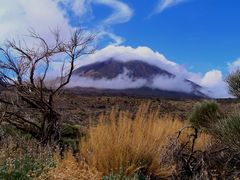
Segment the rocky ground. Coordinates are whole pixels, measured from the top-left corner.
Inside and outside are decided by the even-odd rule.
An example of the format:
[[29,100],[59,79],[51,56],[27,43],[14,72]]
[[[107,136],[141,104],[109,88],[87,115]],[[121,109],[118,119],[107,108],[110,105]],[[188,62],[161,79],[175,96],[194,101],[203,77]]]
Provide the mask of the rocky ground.
[[[71,92],[65,92],[62,97],[58,105],[64,121],[70,122],[71,123],[85,126],[89,124],[90,122],[94,122],[100,114],[110,112],[114,108],[127,111],[136,112],[139,106],[143,103],[149,103],[152,111],[159,110],[162,116],[166,115],[170,115],[173,117],[177,117],[181,120],[187,120],[190,113],[195,103],[205,100],[201,99],[200,100],[194,99],[184,99],[180,100],[168,99],[154,98],[150,98],[123,96],[89,95],[78,95]],[[224,100],[216,100],[220,105],[221,109],[227,114],[238,113],[240,108],[240,101],[236,100],[226,99]]]

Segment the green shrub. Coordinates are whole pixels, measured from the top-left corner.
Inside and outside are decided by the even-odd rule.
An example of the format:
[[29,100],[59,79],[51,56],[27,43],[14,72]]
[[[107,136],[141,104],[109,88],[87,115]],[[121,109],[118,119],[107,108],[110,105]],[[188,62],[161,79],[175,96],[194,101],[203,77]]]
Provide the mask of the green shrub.
[[63,124],[62,132],[62,136],[66,138],[77,139],[79,139],[80,135],[80,131],[79,130],[76,126],[68,124]]
[[82,137],[86,136],[86,132],[80,127],[76,125],[66,124],[65,122],[62,127],[62,135],[61,142],[64,147],[71,148],[75,154],[76,153],[79,151],[79,139]]
[[233,148],[239,149],[240,147],[240,117],[239,115],[235,115],[221,120],[217,123],[214,129],[212,129],[215,135],[224,143],[231,146]]
[[216,124],[217,120],[221,118],[222,114],[218,104],[216,102],[212,101],[203,101],[205,102],[197,103],[195,104],[193,108],[192,112],[190,116],[190,122],[194,127],[198,128],[205,129],[205,130],[211,127],[215,122]]

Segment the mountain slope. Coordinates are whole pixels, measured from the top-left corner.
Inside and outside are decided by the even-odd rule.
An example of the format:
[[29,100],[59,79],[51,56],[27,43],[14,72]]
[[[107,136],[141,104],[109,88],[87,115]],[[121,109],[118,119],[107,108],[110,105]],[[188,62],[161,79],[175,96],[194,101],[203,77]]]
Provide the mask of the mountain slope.
[[148,79],[154,77],[152,76],[161,75],[170,77],[174,77],[174,75],[164,70],[152,65],[143,62],[138,60],[135,60],[127,62],[121,62],[113,59],[109,59],[109,60],[103,62],[99,62],[81,67],[76,70],[75,70],[73,74],[83,77],[90,77],[94,79],[98,79],[102,78],[111,79],[115,78],[120,74],[124,73],[124,69],[126,69],[130,70],[129,74],[128,74],[130,78],[136,79],[139,78],[146,78]]

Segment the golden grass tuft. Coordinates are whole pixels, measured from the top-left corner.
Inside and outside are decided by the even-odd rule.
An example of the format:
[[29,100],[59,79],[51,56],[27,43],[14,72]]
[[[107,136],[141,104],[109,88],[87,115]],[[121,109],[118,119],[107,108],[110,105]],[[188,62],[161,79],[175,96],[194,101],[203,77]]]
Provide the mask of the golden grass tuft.
[[81,142],[80,150],[81,154],[85,159],[88,164],[92,167],[95,167],[106,175],[112,173],[116,173],[122,170],[127,175],[132,175],[140,169],[144,169],[149,174],[155,173],[159,174],[162,169],[159,163],[161,157],[161,153],[165,145],[169,144],[169,138],[176,134],[184,125],[183,123],[178,120],[173,120],[171,117],[159,118],[159,112],[149,112],[148,103],[140,107],[136,115],[133,117],[131,113],[127,112],[118,112],[117,110],[113,110],[109,116],[101,116],[101,122],[95,127],[91,127],[89,131],[89,136]]
[[56,159],[57,164],[56,168],[53,169],[49,171],[46,175],[47,178],[42,177],[42,179],[55,180],[101,180],[102,178],[102,173],[98,172],[95,168],[90,168],[86,163],[82,161],[78,162],[74,156],[73,156],[72,152],[68,151],[62,160],[57,156]]

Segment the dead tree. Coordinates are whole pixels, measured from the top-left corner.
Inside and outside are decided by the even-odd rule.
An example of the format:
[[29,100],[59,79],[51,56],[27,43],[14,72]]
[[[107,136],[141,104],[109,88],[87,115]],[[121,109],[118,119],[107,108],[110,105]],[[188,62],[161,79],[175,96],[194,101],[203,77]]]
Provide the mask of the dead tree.
[[[4,82],[8,89],[4,91],[0,91],[0,111],[5,112],[1,114],[1,119],[8,123],[25,132],[29,133],[34,137],[38,139],[43,143],[50,143],[59,140],[60,136],[61,119],[60,115],[55,106],[56,100],[59,96],[64,88],[69,82],[75,66],[75,63],[81,56],[94,53],[94,49],[92,45],[95,35],[82,30],[77,30],[71,33],[69,38],[65,40],[62,38],[59,30],[51,32],[53,42],[43,37],[34,31],[30,31],[28,38],[29,41],[25,39],[16,41],[16,40],[7,40],[5,46],[0,48],[0,74],[1,82]],[[51,78],[51,67],[57,60],[61,65],[61,71],[60,75],[56,77],[53,84],[49,84]],[[31,42],[30,46],[27,42]]]

